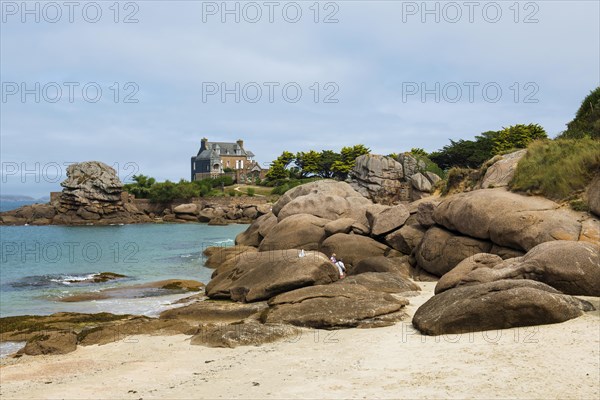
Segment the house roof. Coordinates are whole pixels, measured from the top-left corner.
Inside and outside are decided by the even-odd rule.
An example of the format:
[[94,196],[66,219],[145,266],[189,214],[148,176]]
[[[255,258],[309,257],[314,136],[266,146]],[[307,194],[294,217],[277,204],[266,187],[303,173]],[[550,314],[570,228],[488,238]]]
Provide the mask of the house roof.
[[[207,149],[198,153],[196,159],[207,159],[213,157],[218,157],[224,155],[239,155],[252,157],[254,154],[247,151],[236,143],[224,142],[206,142]],[[236,150],[240,150],[240,154],[236,154]]]

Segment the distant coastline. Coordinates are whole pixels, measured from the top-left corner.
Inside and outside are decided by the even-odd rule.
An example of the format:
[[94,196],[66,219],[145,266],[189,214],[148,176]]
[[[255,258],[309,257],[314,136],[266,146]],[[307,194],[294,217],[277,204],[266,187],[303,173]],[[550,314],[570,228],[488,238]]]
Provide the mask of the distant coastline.
[[49,196],[44,196],[40,198],[35,198],[30,196],[24,195],[0,195],[0,201],[4,202],[5,201],[9,202],[12,201],[26,201],[47,202],[51,199],[50,198]]
[[0,198],[0,212],[11,211],[9,210],[14,210],[23,206],[29,205],[37,203],[44,202],[43,201],[32,199],[34,198],[22,200],[9,200],[5,195]]

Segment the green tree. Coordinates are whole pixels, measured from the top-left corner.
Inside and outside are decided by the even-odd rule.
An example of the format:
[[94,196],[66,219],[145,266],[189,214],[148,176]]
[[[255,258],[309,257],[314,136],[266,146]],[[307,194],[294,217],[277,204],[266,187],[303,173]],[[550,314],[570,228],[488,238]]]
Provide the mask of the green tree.
[[496,155],[517,148],[526,148],[528,144],[535,140],[547,138],[546,132],[540,125],[534,124],[525,125],[520,124],[504,128],[500,131],[490,131],[484,132],[474,138],[476,140],[465,140],[461,139],[457,141],[450,140],[450,144],[445,146],[440,150],[430,153],[429,158],[443,170],[447,170],[453,167],[468,168],[477,169],[486,161]]
[[176,188],[176,184],[168,180],[160,183],[155,183],[150,189],[149,193],[149,197],[152,201],[157,202],[167,202],[172,201],[175,197]]
[[514,149],[518,149],[527,148],[528,145],[535,140],[543,139],[547,139],[548,137],[543,127],[537,124],[530,124],[526,125],[520,124],[507,127],[496,133],[493,137],[493,154],[496,155]]
[[200,190],[197,185],[195,185],[192,183],[181,179],[176,186],[173,194],[176,199],[188,200],[194,197],[200,197]]
[[354,168],[356,158],[362,155],[369,154],[370,149],[362,144],[360,144],[350,147],[343,147],[340,153],[340,159],[334,162],[331,167],[331,170],[338,179],[345,179],[350,171]]
[[323,178],[334,178],[334,171],[332,171],[332,167],[337,160],[338,162],[341,158],[340,154],[334,152],[330,150],[324,150],[320,153],[319,164],[319,170],[318,175]]
[[571,139],[580,139],[586,137],[598,140],[600,140],[600,86],[592,91],[584,99],[573,120],[567,124],[567,130],[560,134],[558,138]]
[[301,177],[304,178],[313,175],[319,175],[320,169],[320,154],[313,150],[306,152],[298,152],[296,155],[295,164],[300,168],[301,172]]
[[415,156],[421,156],[428,157],[428,154],[424,149],[420,148],[412,148],[409,153]]
[[445,170],[455,167],[470,168],[477,168],[484,162],[491,157],[491,152],[488,153],[482,145],[476,141],[462,139],[457,141],[450,140],[450,144],[445,146],[440,150],[436,152],[432,152],[429,157],[431,160],[441,168]]
[[272,180],[284,179],[289,177],[289,171],[286,170],[288,166],[295,158],[294,154],[288,151],[284,151],[272,164],[267,174],[268,179]]
[[149,198],[150,189],[156,182],[154,178],[143,175],[139,175],[134,175],[132,178],[134,182],[130,183],[124,185],[124,190],[132,194],[137,198]]

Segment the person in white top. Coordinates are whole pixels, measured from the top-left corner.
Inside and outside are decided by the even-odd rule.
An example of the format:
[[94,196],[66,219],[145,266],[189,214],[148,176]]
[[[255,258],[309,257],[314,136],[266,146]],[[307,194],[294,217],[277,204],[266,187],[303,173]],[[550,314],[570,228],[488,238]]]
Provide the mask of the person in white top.
[[346,272],[345,266],[341,259],[338,261],[334,252],[330,258],[330,261],[337,267],[340,275],[340,278],[343,278],[345,275],[345,270]]

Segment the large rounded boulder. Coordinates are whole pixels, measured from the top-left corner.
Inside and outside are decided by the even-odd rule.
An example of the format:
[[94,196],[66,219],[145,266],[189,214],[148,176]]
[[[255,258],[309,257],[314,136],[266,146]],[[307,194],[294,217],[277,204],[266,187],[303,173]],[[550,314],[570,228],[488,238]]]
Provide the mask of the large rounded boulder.
[[260,251],[291,249],[318,250],[321,242],[325,239],[325,226],[331,221],[309,214],[295,214],[281,221],[275,225],[261,242],[259,248]]
[[442,276],[437,283],[435,289],[435,294],[438,294],[444,291],[460,285],[466,282],[466,277],[472,272],[481,268],[492,268],[496,265],[502,263],[503,259],[498,255],[486,253],[479,253],[462,260],[456,267]]
[[284,207],[297,198],[313,194],[335,196],[344,198],[355,197],[363,197],[348,184],[348,183],[331,180],[317,180],[319,181],[312,182],[298,186],[287,191],[272,207],[272,212],[279,217],[279,214]]
[[230,299],[235,301],[250,302],[266,300],[278,294],[306,286],[327,284],[337,281],[340,277],[337,269],[324,254],[317,252],[306,252],[304,257],[299,257],[299,250],[279,250],[250,253],[245,253],[232,268],[219,274],[209,282],[206,288],[206,294],[212,299]]
[[327,238],[322,244],[321,251],[329,256],[335,253],[338,259],[342,259],[345,264],[356,265],[362,260],[370,257],[387,255],[391,249],[387,246],[371,238],[359,235],[351,234],[343,234],[339,233]]
[[528,279],[542,282],[566,294],[594,296],[600,296],[600,246],[587,242],[561,241],[554,241],[540,244],[528,252],[525,256],[502,261],[490,255],[478,255],[464,261],[452,271],[441,278],[435,291],[440,292],[456,286],[477,284],[509,279]]
[[487,241],[480,240],[466,236],[460,236],[441,228],[435,226],[427,230],[416,252],[416,261],[421,268],[428,272],[438,276],[442,276],[451,270],[463,260],[478,253],[484,253],[489,252],[492,247],[492,243]]
[[417,310],[413,318],[413,325],[421,332],[427,335],[456,334],[488,330],[557,323],[581,316],[586,311],[593,311],[593,306],[589,303],[568,295],[563,294],[551,287],[540,282],[529,280],[502,280],[494,282],[454,288],[432,297]]
[[435,209],[433,217],[436,223],[454,231],[476,238],[490,240],[499,245],[527,251],[541,243],[557,240],[578,240],[581,230],[581,224],[573,213],[560,209],[558,204],[552,201],[541,197],[525,196],[509,192],[502,188],[496,189],[477,190],[451,196],[442,201]]
[[341,284],[307,287],[282,294],[271,299],[268,303],[270,307],[268,311],[262,314],[261,320],[266,323],[282,323],[305,327],[326,329],[386,326],[403,319],[407,316],[403,309],[408,304],[408,300],[395,297],[389,294],[369,290],[357,284]]

